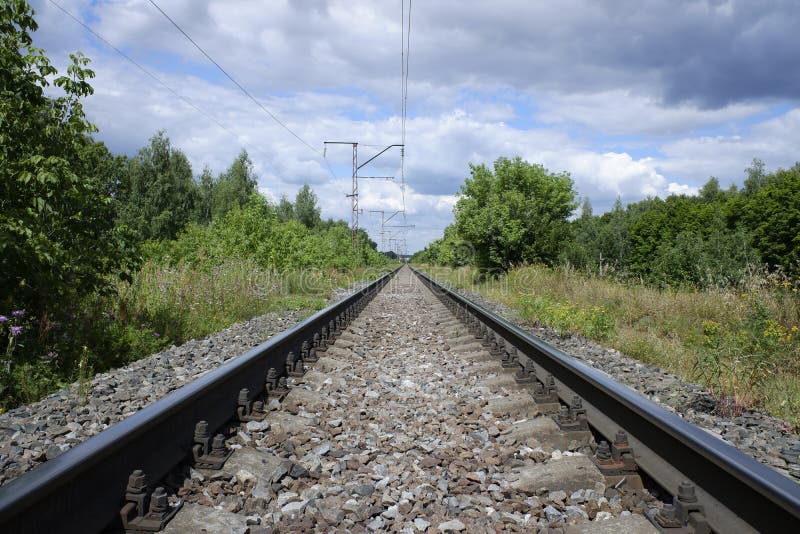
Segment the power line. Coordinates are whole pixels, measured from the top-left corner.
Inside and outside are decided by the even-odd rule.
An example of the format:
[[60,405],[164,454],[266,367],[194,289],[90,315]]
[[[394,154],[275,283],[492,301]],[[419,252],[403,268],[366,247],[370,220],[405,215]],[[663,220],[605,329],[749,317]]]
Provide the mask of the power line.
[[242,137],[225,126],[215,118],[196,105],[189,99],[179,93],[135,60],[129,56],[70,12],[53,0],[49,0],[49,2],[109,47],[135,66],[146,75],[155,81],[175,96],[214,123],[219,127],[253,150],[259,151],[259,149],[251,145],[246,141]]
[[406,23],[405,0],[401,0],[401,142],[403,146],[401,153],[400,171],[401,175],[401,194],[403,219],[405,220],[405,183],[404,168],[406,137],[407,107],[408,83],[408,79],[410,48],[411,12],[411,0],[408,0],[408,6],[407,25]]
[[246,89],[237,81],[216,61],[196,42],[153,0],[148,1],[168,20],[212,63],[253,102],[267,114],[271,118],[299,141],[311,150],[320,156],[323,154],[303,139],[263,105]]
[[179,25],[153,0],[148,1],[179,31],[214,65],[244,94],[273,120],[309,149],[319,156],[333,179],[331,181],[336,188],[343,192],[333,169],[323,152],[321,152],[308,143],[255,98],[250,92],[235,79],[216,61]]

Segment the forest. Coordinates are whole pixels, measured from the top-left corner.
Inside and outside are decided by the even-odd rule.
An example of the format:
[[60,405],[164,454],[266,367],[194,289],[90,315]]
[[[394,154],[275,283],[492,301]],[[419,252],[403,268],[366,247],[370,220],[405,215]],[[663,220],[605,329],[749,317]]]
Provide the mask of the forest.
[[773,271],[796,275],[800,266],[800,162],[791,168],[767,173],[762,162],[756,158],[746,170],[742,187],[732,186],[721,190],[718,178],[710,177],[696,196],[677,195],[649,198],[624,205],[618,198],[612,210],[600,215],[593,214],[590,198],[580,200],[569,175],[550,173],[541,166],[514,159],[500,158],[495,162],[493,171],[482,165],[472,166],[455,208],[455,223],[445,230],[444,235],[415,256],[415,261],[453,266],[472,264],[484,269],[505,270],[524,263],[564,265],[621,279],[632,279],[659,287],[681,286],[704,287],[732,286],[742,282],[754,268],[764,266]]
[[283,197],[274,205],[258,192],[253,163],[243,149],[217,177],[206,167],[197,175],[182,150],[173,146],[165,132],[158,132],[134,156],[117,155],[92,137],[98,130],[86,117],[83,105],[93,92],[88,58],[74,53],[65,74],[58,73],[42,50],[33,46],[31,34],[38,27],[26,2],[4,2],[0,13],[0,243],[0,410],[33,401],[75,380],[88,380],[94,373],[118,366],[189,338],[201,336],[267,311],[289,307],[307,310],[321,307],[332,289],[365,274],[363,269],[385,265],[388,260],[362,230],[358,236],[360,246],[354,249],[346,222],[321,219],[315,193],[305,184],[293,200]]

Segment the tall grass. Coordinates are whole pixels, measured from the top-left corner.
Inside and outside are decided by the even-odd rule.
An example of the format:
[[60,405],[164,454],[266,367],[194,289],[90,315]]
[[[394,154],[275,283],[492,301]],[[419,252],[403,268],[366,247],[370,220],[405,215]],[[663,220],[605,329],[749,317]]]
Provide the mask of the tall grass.
[[800,428],[800,301],[797,282],[780,275],[754,271],[736,288],[715,288],[704,290],[685,288],[660,289],[642,284],[620,281],[563,267],[523,266],[504,273],[486,274],[469,267],[454,268],[425,266],[432,274],[460,288],[480,293],[517,311],[522,319],[567,332],[579,334],[599,341],[641,361],[659,366],[688,380],[700,382],[716,393],[722,401],[719,406],[731,414],[750,407],[766,410]]
[[0,411],[22,404],[30,403],[77,380],[79,394],[95,372],[102,372],[142,358],[171,345],[202,337],[236,323],[273,311],[294,310],[304,316],[322,308],[333,290],[366,279],[372,279],[390,268],[360,268],[347,271],[335,270],[297,269],[280,272],[264,269],[251,260],[234,260],[216,264],[170,263],[148,260],[130,281],[118,283],[115,292],[109,295],[95,295],[60,315],[35,324],[23,313],[18,316],[8,313],[0,318]]
[[133,281],[120,284],[116,301],[119,319],[123,322],[137,324],[152,331],[152,335],[176,342],[204,336],[237,322],[276,310],[304,310],[309,313],[322,308],[333,290],[376,275],[380,271],[362,268],[351,271],[304,269],[289,270],[281,272],[264,269],[251,260],[231,261],[216,265],[200,266],[182,262],[172,266],[151,260],[144,264]]

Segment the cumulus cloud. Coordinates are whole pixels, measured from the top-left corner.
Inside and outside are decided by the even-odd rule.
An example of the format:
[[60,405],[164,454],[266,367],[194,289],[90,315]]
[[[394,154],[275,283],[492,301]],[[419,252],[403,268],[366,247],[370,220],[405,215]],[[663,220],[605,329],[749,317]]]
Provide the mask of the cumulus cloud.
[[[412,250],[437,237],[450,221],[459,186],[469,174],[469,165],[517,155],[557,171],[570,171],[580,195],[590,197],[598,212],[620,195],[627,203],[649,195],[692,194],[712,174],[725,184],[738,179],[753,157],[763,158],[769,168],[793,165],[799,133],[800,43],[795,37],[800,15],[793,0],[774,1],[716,0],[647,2],[569,0],[556,4],[507,0],[492,2],[444,0],[413,5],[405,177],[407,222],[417,225],[409,237]],[[156,84],[44,0],[34,0],[40,29],[34,37],[63,72],[69,53],[80,49],[93,59],[95,94],[86,103],[87,114],[101,128],[98,137],[116,151],[133,155],[160,128],[187,154],[197,174],[206,164],[215,172],[224,171],[242,147],[249,151],[263,191],[272,199],[294,195],[302,183],[310,183],[319,196],[324,216],[350,219],[350,148],[329,149],[327,162],[320,155],[323,140],[358,140],[360,160],[400,138],[400,6],[360,0],[274,2],[173,0],[162,7],[260,101],[314,149],[304,146],[247,99],[145,0],[61,0],[64,6],[150,70],[203,113]],[[387,211],[401,209],[399,154],[391,150],[363,173],[396,176],[395,182],[363,181],[360,207]],[[367,216],[364,222],[375,239],[374,221]]]

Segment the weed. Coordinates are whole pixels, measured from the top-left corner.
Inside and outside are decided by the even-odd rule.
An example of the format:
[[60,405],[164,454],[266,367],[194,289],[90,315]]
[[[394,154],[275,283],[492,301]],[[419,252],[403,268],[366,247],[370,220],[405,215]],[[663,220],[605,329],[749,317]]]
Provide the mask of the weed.
[[702,290],[690,288],[657,288],[629,280],[622,280],[560,267],[524,266],[512,269],[502,276],[483,277],[472,267],[449,268],[424,266],[426,270],[441,280],[447,280],[460,289],[476,292],[509,306],[523,317],[563,332],[577,333],[600,341],[638,360],[658,366],[689,380],[701,382],[719,396],[719,411],[734,414],[746,408],[763,409],[790,422],[795,428],[800,425],[800,301],[797,297],[800,283],[783,275],[755,270],[736,287],[712,287]]

